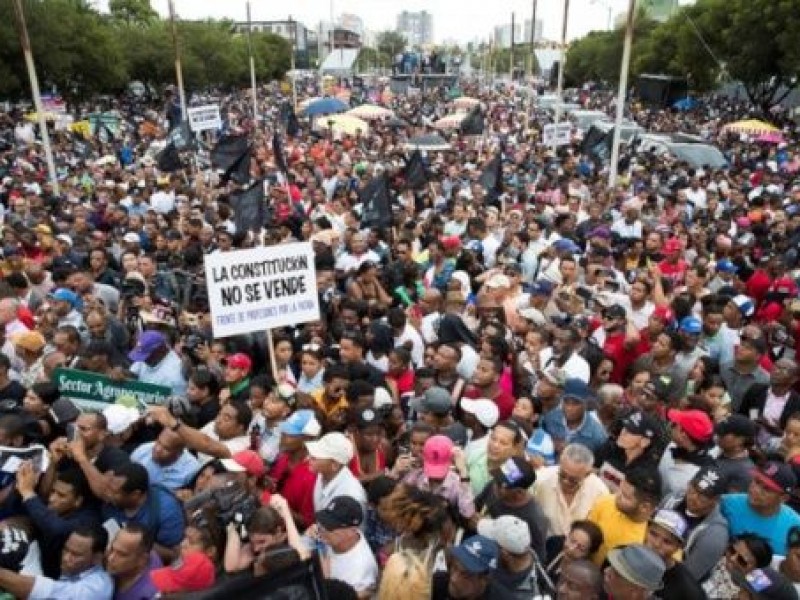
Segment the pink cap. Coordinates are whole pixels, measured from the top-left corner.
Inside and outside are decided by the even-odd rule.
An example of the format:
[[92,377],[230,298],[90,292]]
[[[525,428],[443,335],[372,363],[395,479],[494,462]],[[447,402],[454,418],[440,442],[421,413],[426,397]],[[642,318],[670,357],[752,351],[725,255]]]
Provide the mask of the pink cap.
[[441,479],[446,476],[450,468],[453,452],[453,443],[451,439],[443,435],[436,435],[429,438],[424,445],[423,454],[423,471],[426,477],[437,479]]

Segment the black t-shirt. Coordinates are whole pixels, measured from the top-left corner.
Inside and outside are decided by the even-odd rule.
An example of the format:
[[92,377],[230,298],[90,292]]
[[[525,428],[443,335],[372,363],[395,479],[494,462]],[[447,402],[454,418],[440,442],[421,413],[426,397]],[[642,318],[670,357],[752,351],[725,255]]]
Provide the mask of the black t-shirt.
[[199,406],[195,415],[197,423],[196,428],[200,429],[210,422],[214,420],[219,412],[220,408],[219,400],[216,397]]
[[19,403],[21,403],[26,394],[26,389],[17,381],[11,380],[4,388],[0,389],[0,400],[13,400]]
[[[444,571],[439,571],[433,574],[431,590],[431,600],[454,600],[449,593],[449,573]],[[515,600],[514,595],[496,581],[491,576],[490,581],[483,594],[477,600]]]
[[699,584],[694,579],[686,567],[681,563],[676,563],[666,571],[663,580],[663,586],[661,590],[655,594],[656,597],[665,600],[706,600],[707,596]]

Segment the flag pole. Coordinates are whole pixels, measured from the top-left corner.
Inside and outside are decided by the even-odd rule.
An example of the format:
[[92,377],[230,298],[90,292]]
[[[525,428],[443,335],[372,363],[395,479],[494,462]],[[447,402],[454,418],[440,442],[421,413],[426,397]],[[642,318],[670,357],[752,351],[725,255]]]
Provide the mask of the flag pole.
[[180,49],[175,17],[175,13],[174,0],[169,0],[168,3],[175,58],[176,79],[178,85],[182,116],[182,120],[187,119],[187,105],[183,79],[180,55]]
[[514,63],[515,55],[514,57],[515,34],[515,14],[512,10],[511,16],[510,49],[510,74],[511,84],[513,84],[514,78]]
[[257,128],[258,120],[258,102],[254,55],[253,51],[252,40],[251,4],[248,0],[246,3],[246,9],[248,29],[247,36],[249,57],[249,61],[253,106],[253,117]]
[[32,55],[32,51],[22,4],[22,0],[13,0],[14,12],[23,53],[29,78],[33,100],[42,139],[48,171],[48,175],[55,195],[60,195],[60,190],[50,139],[42,103],[38,79]]
[[530,64],[530,71],[529,75],[532,81],[534,75],[535,45],[535,31],[536,27],[537,5],[537,0],[532,0],[532,9],[531,28],[530,41],[531,51],[529,66]]
[[[558,78],[557,83],[557,101],[555,109],[555,115],[554,119],[556,132],[558,131],[558,127],[561,116],[563,97],[563,92],[564,74],[566,58],[566,47],[568,20],[569,6],[570,0],[564,0],[564,8],[562,28],[560,57]],[[558,137],[556,134],[553,139],[553,152],[557,152]]]
[[297,46],[297,23],[293,21],[290,16],[289,20],[292,31],[292,45],[290,59],[290,70],[292,74],[291,78],[292,92],[292,107],[296,112],[297,106],[296,72],[295,71],[296,66],[295,59],[295,54]]
[[629,67],[634,30],[636,7],[636,0],[629,0],[629,4],[626,22],[626,27],[621,65],[617,102],[609,171],[609,188],[613,189],[616,185],[620,147],[620,136],[625,104]]

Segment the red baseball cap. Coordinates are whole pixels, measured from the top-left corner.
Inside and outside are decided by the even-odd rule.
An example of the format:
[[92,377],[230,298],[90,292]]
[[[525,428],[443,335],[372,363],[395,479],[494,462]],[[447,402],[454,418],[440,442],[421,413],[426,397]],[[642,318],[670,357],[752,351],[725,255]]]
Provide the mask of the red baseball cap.
[[215,579],[215,568],[213,563],[207,555],[198,551],[186,553],[173,565],[152,570],[150,574],[153,583],[159,592],[167,594],[173,593],[199,591],[207,589],[214,585]]
[[227,357],[226,361],[226,365],[233,368],[244,370],[250,372],[252,366],[252,362],[249,356],[243,353],[237,353]]
[[227,471],[232,472],[246,472],[249,476],[262,477],[266,471],[264,462],[258,454],[252,450],[247,449],[234,454],[230,459],[222,459],[221,462]]
[[660,320],[665,324],[671,324],[675,317],[674,313],[669,306],[660,305],[655,308],[651,315]]
[[680,240],[676,238],[669,238],[665,243],[663,247],[663,252],[666,254],[670,254],[680,252],[683,250],[683,246]]
[[423,470],[426,477],[437,479],[441,479],[445,477],[449,471],[451,464],[453,453],[453,441],[445,435],[435,435],[428,439],[425,444],[423,450]]
[[700,410],[695,409],[685,410],[676,410],[674,409],[667,412],[667,417],[669,421],[681,427],[692,440],[702,443],[709,441],[712,437],[714,432],[714,426],[708,414]]

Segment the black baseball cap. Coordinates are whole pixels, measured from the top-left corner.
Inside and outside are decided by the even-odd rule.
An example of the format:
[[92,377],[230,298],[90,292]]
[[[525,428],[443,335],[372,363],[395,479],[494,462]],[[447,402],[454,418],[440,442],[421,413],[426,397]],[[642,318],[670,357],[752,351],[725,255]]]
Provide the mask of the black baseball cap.
[[317,523],[325,529],[329,531],[360,526],[363,520],[363,510],[361,504],[353,498],[349,496],[338,496],[333,498],[327,508],[315,513]]
[[642,411],[635,411],[623,419],[622,424],[623,428],[633,435],[637,435],[652,439],[656,437],[659,426],[659,424],[656,418]]
[[747,438],[754,438],[757,434],[757,425],[750,419],[744,415],[732,414],[727,416],[716,425],[715,429],[717,436],[723,436],[729,434]]

